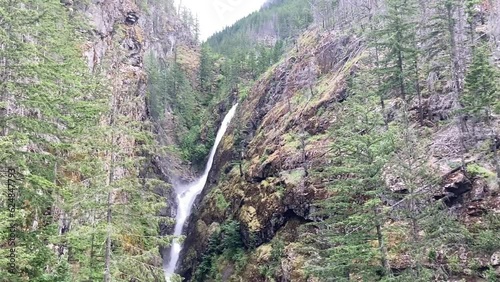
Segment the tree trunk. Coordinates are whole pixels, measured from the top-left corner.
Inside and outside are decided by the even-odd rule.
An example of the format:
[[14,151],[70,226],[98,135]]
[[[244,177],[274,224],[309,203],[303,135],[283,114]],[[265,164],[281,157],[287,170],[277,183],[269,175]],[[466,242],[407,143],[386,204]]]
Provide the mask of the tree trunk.
[[405,104],[406,102],[406,96],[404,84],[404,73],[403,60],[403,56],[401,51],[398,51],[398,68],[400,72],[399,76],[400,92],[401,97],[403,100]]
[[301,146],[302,161],[304,172],[305,170],[305,176],[308,176],[307,161],[306,151],[305,149],[306,145],[305,136],[305,131],[303,126],[300,138]]
[[111,264],[111,238],[112,232],[111,228],[112,216],[112,193],[111,184],[113,180],[114,160],[113,152],[111,156],[109,172],[109,176],[107,185],[109,190],[108,194],[107,203],[107,217],[106,215],[107,229],[106,241],[105,252],[105,273],[104,282],[111,282],[110,262]]
[[106,282],[110,282],[111,280],[110,270],[111,254],[111,224],[112,216],[111,211],[112,213],[111,202],[112,193],[111,190],[108,194],[107,207],[108,205],[107,216],[107,231],[105,255],[105,274],[104,281]]
[[[90,254],[89,265],[90,269],[94,269],[93,268],[95,257],[94,245],[95,241],[95,233],[92,233],[91,238],[91,243]],[[94,232],[95,230],[95,224],[94,226],[95,220],[95,213],[93,210],[93,216],[92,225]]]
[[[112,232],[111,228],[112,218],[112,190],[111,185],[113,181],[114,173],[113,174],[114,168],[114,154],[112,150],[110,158],[109,176],[107,185],[109,190],[107,200],[107,217],[106,215],[107,229],[106,241],[105,252],[105,273],[104,282],[111,282],[110,262],[111,264],[111,238]],[[114,141],[114,136],[112,133],[112,148]]]
[[499,186],[500,188],[500,163],[498,155],[497,143],[498,139],[494,133],[492,137],[493,153],[493,161],[495,166],[497,177],[497,183]]
[[[461,97],[461,91],[460,80],[459,76],[460,70],[457,47],[455,36],[455,22],[453,18],[452,4],[448,4],[446,8],[447,8],[447,14],[448,30],[450,38],[450,46],[452,74],[454,85],[453,89],[454,93],[455,105],[455,110],[460,110],[461,106],[459,101]],[[467,150],[465,143],[464,132],[464,123],[463,114],[458,113],[456,119],[456,125],[459,131],[459,135],[461,147],[462,147],[461,162],[462,169],[465,171],[466,170],[465,163],[465,154]]]
[[381,266],[385,269],[386,273],[387,274],[385,275],[390,274],[391,270],[387,259],[387,250],[384,241],[382,230],[382,226],[380,222],[380,217],[379,209],[375,207],[374,211],[375,213],[375,217],[377,221],[376,224],[376,228],[378,244],[381,256]]
[[416,89],[418,98],[419,108],[419,118],[420,126],[423,126],[424,124],[424,116],[422,102],[422,98],[419,80],[419,72],[417,59],[415,59],[414,65],[415,69]]
[[[389,123],[388,118],[386,112],[384,97],[383,95],[384,95],[383,91],[380,91],[381,85],[382,84],[381,81],[380,75],[377,74],[377,87],[379,94],[381,109],[384,122],[385,130],[388,131],[389,129]],[[379,58],[379,54],[378,47],[375,47],[376,65],[377,70],[379,69],[379,65],[380,63]]]
[[486,121],[491,133],[490,132],[491,137],[493,156],[493,162],[495,167],[498,185],[500,186],[500,163],[498,155],[497,142],[497,137],[494,128],[491,124],[491,118],[490,111],[488,108],[486,111]]
[[[111,227],[112,219],[112,196],[113,190],[111,186],[114,180],[115,158],[114,151],[115,145],[115,137],[114,132],[111,132],[110,148],[109,154],[109,158],[108,177],[106,185],[108,190],[106,219],[107,225],[107,230],[105,250],[105,269],[104,282],[111,282],[111,271],[110,267],[111,261],[111,239],[112,231]],[[115,97],[116,93],[113,93],[113,96],[111,104],[111,109],[112,109],[109,122],[109,125],[113,131],[113,128],[116,111],[115,101]]]

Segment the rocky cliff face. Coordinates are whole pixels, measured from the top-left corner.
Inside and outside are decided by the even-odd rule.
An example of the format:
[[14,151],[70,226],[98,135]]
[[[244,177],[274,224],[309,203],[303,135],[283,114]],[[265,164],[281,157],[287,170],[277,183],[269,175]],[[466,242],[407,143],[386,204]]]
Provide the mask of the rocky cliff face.
[[[203,254],[209,247],[210,237],[221,224],[230,219],[240,221],[243,241],[248,250],[248,261],[240,267],[229,261],[218,261],[218,267],[224,281],[267,281],[259,267],[271,263],[273,246],[279,241],[284,242],[282,260],[273,277],[282,281],[314,281],[305,275],[303,268],[308,257],[302,253],[299,233],[306,223],[314,221],[315,202],[327,196],[326,186],[330,179],[310,174],[311,167],[318,171],[329,165],[330,154],[329,145],[336,138],[330,135],[329,130],[336,120],[336,105],[346,99],[347,78],[359,68],[365,45],[362,39],[352,35],[343,35],[317,30],[310,30],[303,34],[282,60],[256,82],[246,100],[241,103],[236,117],[221,144],[208,183],[189,223],[180,274],[189,279],[199,266]],[[140,122],[149,121],[145,56],[150,53],[156,60],[170,60],[175,56],[193,82],[197,71],[199,51],[190,33],[168,3],[144,1],[139,5],[134,0],[109,0],[83,4],[65,1],[69,8],[82,11],[92,20],[93,34],[83,48],[90,69],[96,73],[104,73],[113,84],[112,99],[116,110]],[[458,160],[458,140],[451,125],[432,130],[431,160],[442,176],[441,190],[433,196],[437,199],[447,198],[447,206],[467,225],[480,221],[487,210],[497,212],[500,201],[497,187],[480,177],[468,175],[462,171],[453,169],[449,164]],[[192,179],[192,171],[181,164],[179,157],[169,154],[152,159],[152,166],[157,176],[170,184],[177,176],[186,180]],[[161,125],[154,130],[163,146],[179,142],[169,132],[176,131],[175,116],[168,106]],[[426,101],[429,106],[440,105],[427,111],[438,119],[446,119],[452,109],[446,103]],[[498,266],[498,257],[478,257],[481,267]],[[393,254],[391,264],[396,270],[408,267],[398,254]],[[460,257],[465,267],[474,257],[466,250],[461,250]],[[398,101],[394,100],[388,103],[390,113],[397,112]],[[221,105],[216,111],[221,117],[228,110]],[[390,182],[394,190],[398,190],[398,180]],[[471,155],[469,160],[481,160]],[[168,228],[163,228],[162,234],[168,233]],[[173,213],[164,211],[167,216]]]
[[[362,61],[366,45],[362,39],[352,35],[344,35],[312,29],[303,34],[283,59],[256,82],[247,98],[240,106],[233,122],[219,148],[204,196],[191,219],[187,235],[180,273],[189,280],[200,266],[202,254],[207,252],[211,236],[226,221],[235,220],[241,223],[241,235],[248,251],[246,261],[241,265],[222,259],[216,261],[217,272],[222,275],[222,281],[268,281],[262,270],[264,265],[273,263],[272,250],[278,242],[284,242],[281,260],[272,277],[278,281],[316,281],[307,277],[303,269],[307,258],[299,241],[301,228],[306,228],[305,224],[314,220],[315,202],[327,196],[326,185],[331,180],[308,172],[313,168],[318,171],[329,165],[331,142],[335,142],[335,136],[330,136],[329,129],[336,121],[336,105],[346,100],[347,80],[358,68],[366,67]],[[478,175],[471,175],[453,167],[452,163],[459,160],[458,140],[454,125],[448,125],[441,128],[429,128],[431,136],[430,165],[439,171],[441,179],[440,190],[431,195],[436,199],[446,198],[446,204],[466,227],[483,220],[482,215],[488,213],[497,213],[500,200],[497,186]],[[478,257],[464,249],[459,249],[460,264],[465,269],[460,276],[475,281],[466,268],[472,261],[477,260],[482,268],[497,264],[490,262],[490,257]],[[452,110],[450,104],[446,105],[446,96],[441,94],[440,98],[431,95],[425,102],[435,117],[447,117]],[[402,254],[390,249],[391,265],[396,271],[409,267]],[[476,155],[466,160],[477,162],[493,172],[492,164]],[[388,112],[394,114],[398,112],[398,100],[388,101]],[[394,191],[398,191],[398,180],[388,178],[389,185]],[[415,107],[412,111],[412,120],[417,123],[418,113]],[[431,99],[443,99],[437,103]],[[398,199],[386,199],[389,203]],[[495,122],[498,129],[498,118]]]
[[[112,82],[112,89],[114,98],[117,102],[113,107],[120,112],[127,115],[137,121],[145,122],[150,120],[147,92],[148,81],[145,63],[145,57],[150,54],[155,60],[162,61],[171,60],[174,56],[174,51],[180,49],[181,56],[192,57],[194,61],[198,57],[197,44],[184,22],[177,16],[171,1],[149,1],[117,0],[115,1],[93,1],[89,4],[73,4],[73,1],[67,1],[66,5],[82,11],[91,21],[92,33],[89,40],[83,47],[89,67],[93,72],[103,74]],[[190,175],[189,170],[180,165],[180,159],[165,154],[164,159],[153,159],[160,173],[169,179],[175,175]],[[168,146],[176,142],[172,134],[155,130],[157,138],[161,140],[162,145]],[[175,128],[172,118],[167,118],[173,114],[167,111],[162,127],[167,130]],[[184,68],[192,78],[195,74],[196,69]]]
[[[251,262],[241,275],[250,281],[264,281],[258,270],[259,264],[264,262],[257,253],[269,251],[266,244],[279,234],[287,239],[288,259],[285,263],[288,270],[283,275],[295,278],[287,281],[298,281],[304,262],[296,257],[293,243],[298,239],[298,227],[314,219],[311,214],[315,209],[313,202],[326,196],[325,185],[326,179],[307,177],[307,172],[310,167],[318,168],[326,164],[328,155],[327,141],[331,138],[326,131],[335,119],[334,104],[340,102],[345,98],[346,76],[351,70],[345,68],[343,57],[357,58],[361,41],[353,36],[335,37],[331,34],[312,31],[302,36],[293,50],[278,64],[255,84],[248,99],[241,104],[232,126],[228,131],[219,150],[209,181],[212,185],[208,188],[197,212],[193,217],[188,234],[182,272],[188,278],[196,268],[198,256],[194,255],[205,250],[212,231],[221,223],[230,218],[237,219],[241,224],[244,241],[247,246],[254,245],[260,246],[250,258]],[[229,206],[224,209],[220,207],[218,195],[222,195]],[[309,94],[311,84],[316,89],[321,87],[321,92]],[[322,75],[327,76],[319,82],[315,80]],[[245,149],[239,153],[240,141]],[[241,172],[235,161],[241,161]],[[302,151],[302,144],[307,144]]]
[[[109,100],[113,109],[118,114],[127,116],[129,120],[141,123],[145,130],[152,131],[159,144],[163,146],[171,146],[178,143],[174,134],[176,129],[175,116],[169,105],[166,106],[165,115],[161,120],[153,123],[150,113],[148,91],[148,78],[146,62],[146,57],[150,55],[153,60],[165,63],[176,58],[187,75],[193,82],[196,75],[199,55],[198,45],[185,22],[179,18],[171,1],[105,0],[107,1],[92,1],[86,5],[79,2],[66,1],[65,5],[70,9],[83,13],[90,21],[91,33],[83,49],[83,53],[87,60],[90,71],[105,77],[111,82],[111,91]],[[169,185],[178,179],[192,179],[193,172],[190,167],[183,165],[181,159],[175,154],[169,152],[149,157],[151,161],[149,167],[144,169],[144,173],[150,178],[157,178]],[[159,188],[157,192],[165,196],[169,207],[160,214],[166,217],[175,216],[176,207],[172,195],[173,191]],[[117,145],[126,148],[134,148],[135,141],[117,136]],[[171,234],[171,227],[164,224],[159,232],[163,235]]]

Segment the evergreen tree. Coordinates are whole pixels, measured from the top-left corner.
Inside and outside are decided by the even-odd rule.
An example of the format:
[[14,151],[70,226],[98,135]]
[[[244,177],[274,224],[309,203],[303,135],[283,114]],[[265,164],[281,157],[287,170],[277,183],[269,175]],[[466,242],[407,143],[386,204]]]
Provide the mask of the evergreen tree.
[[[57,0],[39,1],[24,0],[20,1],[5,1],[0,1],[0,39],[3,45],[0,49],[1,75],[0,88],[4,112],[0,118],[3,129],[0,144],[0,158],[7,167],[15,169],[17,178],[22,179],[18,184],[18,190],[15,196],[16,209],[15,216],[9,221],[16,226],[16,274],[7,273],[5,253],[8,249],[1,247],[0,276],[8,281],[69,281],[68,263],[56,255],[49,244],[57,241],[57,208],[55,204],[63,184],[58,174],[58,168],[67,162],[67,151],[88,120],[96,120],[96,113],[102,110],[102,104],[87,91],[93,87],[94,80],[87,74],[87,70],[77,46],[82,42],[75,30],[83,28],[80,24],[81,20],[74,16],[70,19],[68,12]],[[5,213],[6,209],[2,198],[0,215],[2,219],[8,218]],[[6,230],[2,228],[1,235],[2,247],[6,234]],[[1,185],[2,197],[7,186]]]
[[[68,248],[67,260],[71,263],[79,266],[81,271],[72,274],[72,281],[128,281],[132,280],[159,281],[164,276],[158,250],[158,245],[168,245],[170,237],[160,238],[158,232],[159,223],[163,221],[157,214],[165,206],[164,199],[154,191],[158,186],[158,182],[141,176],[141,171],[145,166],[145,156],[154,153],[153,148],[158,148],[147,131],[144,123],[129,115],[129,110],[143,101],[135,99],[132,94],[136,89],[132,88],[126,93],[116,93],[116,81],[110,81],[107,88],[99,89],[110,108],[105,116],[96,115],[95,123],[87,124],[71,148],[76,155],[62,169],[63,173],[76,176],[69,179],[61,194],[63,211],[71,220],[71,227],[58,240]],[[118,72],[111,76],[119,80]],[[121,54],[114,54],[113,62]],[[119,96],[127,97],[120,101]]]
[[209,46],[205,44],[203,44],[201,49],[199,77],[200,81],[200,87],[201,91],[208,93],[212,92],[212,86],[214,78],[213,74],[214,72],[213,68],[214,64],[214,58]]
[[382,206],[381,196],[386,189],[382,175],[382,170],[392,152],[392,131],[384,131],[384,123],[383,118],[378,108],[378,100],[371,90],[367,95],[363,88],[364,84],[358,80],[354,96],[348,98],[343,109],[339,112],[340,120],[333,133],[336,138],[332,149],[335,155],[332,165],[326,172],[330,177],[331,181],[330,190],[331,196],[326,200],[319,203],[321,210],[317,215],[326,219],[313,225],[321,227],[315,242],[320,245],[319,259],[312,261],[309,268],[312,273],[326,281],[350,281],[352,277],[358,277],[366,281],[373,281],[390,274],[390,268],[388,264],[383,227],[386,220]]
[[461,100],[464,112],[478,120],[484,119],[490,130],[491,147],[493,150],[493,161],[496,169],[498,182],[500,183],[500,163],[498,156],[496,143],[497,141],[495,129],[491,123],[493,109],[500,104],[500,91],[498,83],[498,71],[490,61],[490,54],[488,46],[485,43],[474,49],[474,53],[472,62],[465,79],[465,90]]
[[198,17],[195,17],[193,25],[194,40],[197,44],[200,40],[200,23]]
[[379,38],[375,44],[384,53],[385,57],[383,72],[387,78],[382,86],[385,91],[390,92],[397,91],[401,99],[406,102],[410,99],[415,90],[415,75],[414,64],[416,60],[417,52],[415,48],[416,44],[415,42],[416,38],[415,29],[416,23],[414,19],[416,11],[416,6],[414,0],[389,0],[387,3],[387,12],[382,17],[384,23],[384,27],[378,31]]
[[167,86],[167,81],[164,74],[164,69],[161,62],[155,58],[152,54],[148,54],[145,60],[146,69],[148,74],[148,106],[150,114],[154,121],[159,121],[163,118],[166,101],[166,96],[165,94]]
[[493,64],[490,62],[491,54],[487,45],[483,44],[475,48],[471,65],[466,75],[465,82],[465,89],[464,94],[461,98],[464,112],[478,119],[484,119],[487,121],[491,120],[492,110],[498,102],[500,98],[500,91],[498,85],[498,72]]
[[[432,13],[429,20],[425,26],[426,32],[421,41],[426,43],[423,51],[425,52],[425,59],[432,63],[428,65],[427,73],[432,74],[433,78],[429,87],[429,91],[435,91],[442,90],[447,80],[452,80],[453,76],[452,72],[454,71],[451,67],[452,48],[454,40],[454,32],[450,34],[450,25],[454,31],[454,21],[452,13],[456,8],[457,4],[455,0],[439,0],[431,4],[431,9]],[[441,77],[444,79],[439,79]]]
[[403,189],[402,193],[405,195],[402,200],[393,207],[394,211],[391,215],[397,218],[408,222],[408,227],[404,232],[410,235],[406,241],[402,243],[402,248],[406,249],[411,258],[411,265],[403,277],[417,281],[428,281],[432,278],[432,274],[423,265],[426,254],[425,253],[427,247],[425,239],[421,237],[423,215],[434,199],[428,195],[432,195],[437,183],[437,179],[428,168],[428,161],[426,157],[427,149],[425,138],[422,136],[417,136],[417,130],[410,124],[407,113],[403,113],[403,121],[398,130],[399,136],[394,159],[394,168],[392,172],[401,182]]
[[[38,1],[0,1],[1,24],[0,33],[2,44],[0,55],[2,80],[0,86],[2,105],[6,110],[0,118],[3,126],[0,142],[0,157],[5,165],[16,170],[16,178],[21,179],[15,198],[17,211],[11,219],[4,204],[4,192],[8,187],[1,185],[1,242],[0,277],[6,281],[103,281],[105,270],[107,279],[115,281],[146,280],[161,280],[163,276],[157,248],[168,240],[158,238],[158,217],[153,216],[164,204],[164,200],[153,192],[153,182],[139,178],[144,153],[154,147],[145,131],[145,124],[127,117],[129,112],[141,100],[135,100],[125,104],[117,104],[117,93],[103,87],[104,81],[97,78],[100,74],[90,75],[78,47],[84,39],[78,37],[81,21],[74,15],[70,18],[68,11],[58,0]],[[5,239],[10,235],[5,228],[3,218],[16,225],[16,274],[7,273]],[[128,97],[136,97],[130,93],[119,93]],[[121,114],[115,111],[122,108]]]
[[[437,0],[432,7],[434,11],[428,26],[431,29],[427,38],[424,38],[428,46],[424,51],[428,53],[427,55],[430,61],[434,62],[429,70],[433,74],[430,75],[432,84],[429,87],[431,91],[436,90],[443,90],[450,80],[453,94],[452,103],[453,111],[455,111],[455,123],[460,133],[461,161],[461,166],[465,171],[465,160],[464,156],[467,150],[465,143],[465,138],[464,133],[466,130],[465,120],[462,113],[460,100],[463,92],[462,81],[462,75],[463,71],[461,66],[463,58],[460,57],[460,45],[459,37],[460,31],[457,32],[457,16],[461,8],[461,1],[453,0]],[[436,88],[436,82],[439,83]]]

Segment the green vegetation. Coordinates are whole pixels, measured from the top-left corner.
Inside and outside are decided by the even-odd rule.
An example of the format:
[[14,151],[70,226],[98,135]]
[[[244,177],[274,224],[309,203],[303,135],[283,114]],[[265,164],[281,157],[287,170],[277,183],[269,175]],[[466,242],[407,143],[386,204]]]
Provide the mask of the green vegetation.
[[167,107],[173,110],[171,112],[176,118],[176,131],[181,157],[185,160],[190,162],[201,168],[204,161],[208,155],[215,138],[215,134],[211,130],[207,140],[201,141],[202,126],[205,126],[207,111],[202,110],[201,105],[206,102],[203,102],[200,93],[192,87],[190,82],[178,63],[165,64],[150,54],[147,58],[146,62],[149,78],[149,106],[151,110],[151,114],[154,121],[159,125],[166,118],[165,111]]
[[498,83],[498,71],[494,65],[490,62],[491,54],[487,45],[483,44],[474,49],[474,53],[473,60],[465,79],[465,92],[461,101],[464,104],[463,111],[472,116],[477,120],[485,119],[488,123],[491,119],[491,115],[494,109],[500,101],[500,91]]
[[497,152],[495,127],[491,124],[492,115],[500,105],[500,87],[498,82],[500,77],[498,70],[494,64],[490,61],[491,56],[488,45],[485,42],[474,48],[474,52],[472,62],[468,72],[465,78],[465,88],[464,95],[460,97],[463,105],[463,112],[472,117],[473,134],[476,135],[475,131],[476,123],[482,120],[485,121],[490,131],[490,145],[488,149],[493,148],[493,161],[496,171],[497,182],[500,187],[500,160]]
[[208,279],[213,278],[219,273],[217,262],[221,258],[235,263],[240,270],[246,263],[246,256],[243,242],[240,233],[240,226],[238,222],[233,220],[224,222],[220,227],[220,230],[213,233],[209,240],[208,247],[204,254],[203,254],[201,262],[197,268],[194,277],[194,281],[204,281]]
[[[58,259],[57,255],[48,247],[47,241],[58,241],[57,220],[49,212],[67,187],[60,168],[69,162],[68,155],[76,145],[73,138],[79,137],[88,125],[94,125],[96,121],[96,113],[104,109],[102,97],[97,93],[91,94],[90,90],[95,89],[97,81],[86,73],[85,66],[76,46],[82,38],[75,37],[74,30],[80,27],[77,20],[70,21],[68,14],[57,0],[39,2],[33,1],[0,1],[0,40],[2,44],[0,51],[0,95],[2,102],[0,145],[0,157],[5,168],[13,168],[16,173],[11,177],[17,179],[14,201],[16,208],[15,216],[10,218],[7,206],[7,174],[2,173],[0,211],[1,226],[0,235],[1,248],[0,277],[7,281],[67,281],[71,280],[67,261]],[[10,224],[17,226],[15,235],[16,257],[16,274],[7,273],[9,247],[5,243],[9,235],[7,231]],[[47,265],[56,266],[48,270],[43,269]],[[87,102],[81,97],[88,97]],[[38,19],[36,25],[33,19]]]
[[[362,91],[370,88],[363,87],[361,80],[357,80],[358,84],[353,84],[360,88],[353,89],[353,96],[338,109],[341,120],[335,128],[333,134],[336,138],[336,142],[332,146],[332,151],[336,153],[332,166],[323,172],[338,180],[331,183],[329,188],[333,196],[319,203],[321,208],[316,215],[328,218],[314,225],[320,227],[320,235],[315,239],[317,244],[324,246],[317,251],[320,259],[312,261],[309,266],[309,271],[313,274],[320,277],[328,276],[339,281],[348,281],[351,274],[355,273],[367,281],[374,281],[380,278],[380,274],[388,272],[387,251],[383,244],[385,240],[382,229],[387,216],[382,213],[383,207],[380,197],[385,188],[382,176],[382,168],[392,156],[394,149],[394,133],[390,131],[383,132],[384,122],[382,114],[377,110],[378,102],[377,97],[370,92]],[[378,242],[372,245],[371,241]]]
[[467,170],[469,174],[470,173],[472,177],[480,177],[485,179],[490,178],[494,178],[495,176],[495,174],[489,170],[477,164],[471,164],[467,166]]
[[[288,1],[277,1],[240,20],[235,24],[212,36],[202,45],[202,56],[200,73],[201,89],[207,93],[211,93],[219,101],[223,100],[234,91],[239,91],[243,101],[248,95],[246,88],[240,89],[241,85],[254,80],[267,71],[269,67],[278,62],[288,47],[294,42],[294,38],[311,23],[312,19],[309,3],[299,0],[292,0]],[[264,40],[267,34],[270,39]],[[216,83],[208,84],[215,79]]]
[[216,189],[212,192],[215,197],[216,205],[219,210],[223,212],[224,211],[231,205],[226,201],[226,200],[223,193],[220,189]]
[[474,234],[474,245],[477,250],[485,252],[490,255],[494,252],[500,250],[500,233],[498,232],[500,229],[500,216],[496,214],[485,215],[485,222],[480,225],[478,232]]
[[[257,56],[246,58],[250,64],[253,61],[262,72],[267,70],[268,64],[266,60],[273,58],[278,59],[284,50],[281,49],[284,41],[288,41],[297,36],[312,22],[312,16],[309,3],[298,0],[280,0],[268,5],[260,10],[240,20],[232,26],[228,27],[209,38],[206,43],[216,52],[223,55],[227,58],[235,59],[244,51],[251,51],[246,54],[253,54]],[[277,38],[277,42],[272,45],[254,40],[260,37],[264,34]]]
[[284,250],[284,242],[280,239],[279,238],[274,240],[273,241],[271,245],[271,251],[269,261],[264,265],[259,266],[259,270],[260,274],[270,281],[275,281],[273,277],[276,271],[279,267],[281,263],[281,258],[283,254]]
[[[157,246],[169,245],[171,236],[159,237],[159,226],[167,219],[157,216],[165,208],[164,183],[150,178],[151,156],[160,155],[160,143],[168,143],[185,163],[201,169],[215,139],[215,117],[232,102],[239,101],[248,110],[239,116],[232,135],[223,140],[225,150],[234,145],[231,163],[219,164],[220,171],[231,171],[218,179],[221,186],[232,182],[237,188],[220,186],[209,193],[210,203],[225,220],[211,236],[193,276],[194,281],[221,280],[226,268],[237,274],[249,270],[267,281],[287,280],[283,275],[302,275],[288,267],[305,263],[305,275],[321,281],[448,281],[466,275],[497,282],[499,268],[486,261],[500,249],[500,220],[494,208],[497,202],[500,167],[498,152],[498,118],[500,94],[496,33],[489,25],[497,18],[495,1],[413,0],[362,1],[316,0],[276,0],[198,45],[200,24],[188,10],[180,8],[172,26],[180,36],[167,59],[152,51],[144,59],[147,75],[147,119],[143,112],[143,83],[134,83],[145,79],[141,69],[126,70],[128,52],[122,43],[132,38],[145,43],[133,25],[116,23],[112,36],[105,39],[106,50],[90,72],[81,53],[93,53],[95,30],[87,26],[80,7],[93,4],[88,1],[32,0],[0,0],[0,159],[9,170],[0,172],[0,276],[3,281],[162,281],[163,272]],[[153,15],[160,10],[176,10],[173,1],[132,1],[146,11],[140,17]],[[8,272],[10,244],[16,244],[16,275]],[[231,212],[248,219],[248,235]],[[252,250],[262,244],[262,261],[254,261]],[[10,193],[7,178],[15,179],[17,190]],[[317,24],[300,41],[296,39],[313,23]],[[304,235],[289,234],[303,224]],[[16,203],[16,212],[11,216],[8,203]],[[271,145],[267,148],[247,148],[256,144]],[[273,110],[261,101],[277,104]],[[263,263],[247,269],[248,262]],[[154,18],[154,27],[165,31]],[[241,208],[231,206],[239,200]]]
[[[0,135],[0,157],[5,166],[14,169],[18,186],[12,198],[17,207],[12,218],[7,207],[7,175],[2,174],[0,206],[0,255],[0,276],[3,281],[119,281],[139,280],[146,281],[162,276],[162,270],[156,262],[160,260],[157,246],[168,244],[169,238],[159,238],[158,229],[160,219],[156,214],[165,206],[164,199],[155,193],[160,183],[138,175],[147,163],[146,155],[154,154],[159,147],[154,141],[146,124],[134,119],[126,109],[138,107],[133,98],[137,90],[132,87],[121,93],[116,86],[123,75],[117,68],[111,70],[111,79],[104,79],[110,69],[110,59],[122,56],[121,49],[114,41],[101,66],[91,73],[82,56],[82,50],[88,28],[78,12],[72,12],[56,0],[39,1],[24,0],[20,1],[0,1],[0,62],[0,94],[2,105],[0,120],[3,129]],[[14,274],[9,272],[7,256],[11,249],[6,242],[10,223],[14,226],[16,261]],[[126,34],[119,28],[116,37]]]

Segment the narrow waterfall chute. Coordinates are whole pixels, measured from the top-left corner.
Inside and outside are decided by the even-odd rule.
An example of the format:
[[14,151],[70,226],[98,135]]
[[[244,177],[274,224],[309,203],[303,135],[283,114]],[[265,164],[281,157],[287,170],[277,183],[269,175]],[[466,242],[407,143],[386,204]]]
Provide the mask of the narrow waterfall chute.
[[[230,123],[236,112],[237,105],[236,103],[226,115],[219,129],[213,146],[210,153],[203,175],[198,179],[192,183],[183,187],[179,187],[176,191],[177,209],[176,222],[173,235],[178,236],[182,235],[183,228],[186,221],[190,216],[192,207],[197,196],[202,192],[208,178],[208,175],[212,166],[217,148],[225,133]],[[170,256],[168,264],[164,267],[167,281],[175,272],[176,267],[182,247],[182,245],[175,239],[170,250]]]

